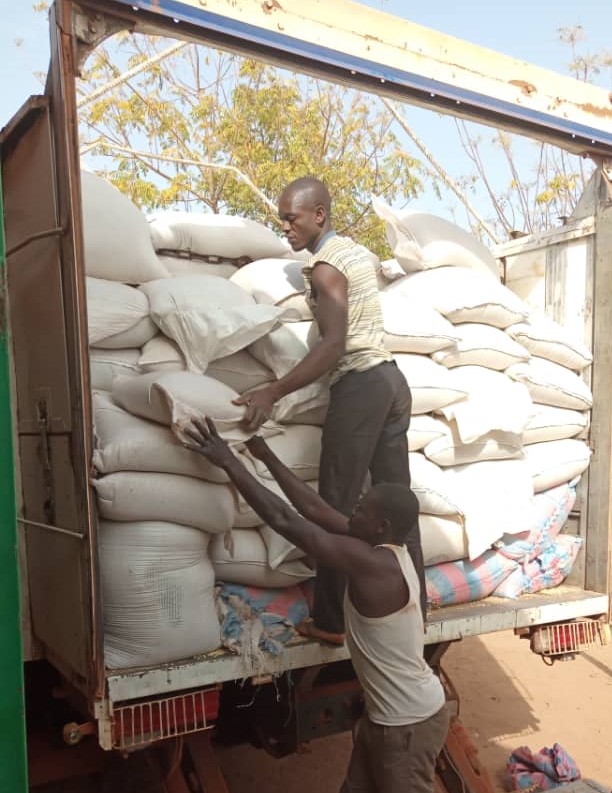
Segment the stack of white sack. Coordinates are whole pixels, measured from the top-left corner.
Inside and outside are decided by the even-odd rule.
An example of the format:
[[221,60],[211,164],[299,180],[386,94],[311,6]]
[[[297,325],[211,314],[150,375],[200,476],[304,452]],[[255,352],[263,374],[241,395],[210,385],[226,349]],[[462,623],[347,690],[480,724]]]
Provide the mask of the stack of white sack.
[[160,211],[149,215],[150,233],[152,242],[162,264],[171,275],[204,274],[230,278],[244,264],[257,259],[286,256],[290,250],[287,243],[262,224],[255,221],[237,216],[208,213],[169,211]]
[[[222,383],[207,376],[186,372],[152,372],[135,378],[116,380],[112,395],[95,393],[97,447],[94,457],[95,468],[103,476],[95,481],[100,514],[106,519],[121,521],[161,520],[197,528],[211,534],[227,535],[234,528],[260,529],[262,522],[243,502],[223,471],[183,446],[176,437],[193,416],[212,416],[221,434],[237,452],[248,438],[241,424],[245,409],[231,404],[238,394]],[[242,556],[243,546],[233,534],[220,538],[220,544],[211,543],[210,556],[214,566],[225,542],[229,551],[234,546],[234,564],[244,563],[245,569],[243,580],[235,573],[231,579],[225,574],[219,578],[237,583],[256,583],[252,566],[260,567],[259,586],[287,586],[312,576],[312,570],[303,564],[284,567],[276,548],[281,538],[269,531],[265,532],[275,544],[268,558]],[[284,461],[304,479],[316,478],[321,431],[312,427],[291,427],[285,433],[276,425],[267,422],[260,431]],[[258,478],[258,471],[247,456],[240,455],[247,468]],[[266,567],[276,572],[274,585],[268,582]],[[258,537],[250,541],[255,554]],[[293,549],[291,562],[299,555]]]
[[[248,347],[280,326],[281,319],[293,319],[291,301],[284,307],[278,299],[258,302],[240,285],[229,281],[222,264],[164,268],[151,243],[150,228],[169,250],[202,254],[205,227],[212,241],[227,238],[222,219],[216,218],[211,228],[199,217],[192,232],[184,223],[161,226],[158,220],[150,225],[129,201],[101,178],[85,173],[83,180],[86,246],[89,330],[96,444],[93,461],[98,477],[94,481],[100,518],[100,548],[104,605],[106,663],[110,667],[140,666],[177,660],[216,649],[222,641],[214,601],[214,580],[271,587],[288,587],[313,576],[313,569],[301,553],[262,523],[242,501],[225,473],[182,445],[176,435],[193,416],[210,415],[238,455],[248,437],[241,424],[245,408],[231,404],[239,395],[279,376],[249,353]],[[278,455],[305,480],[316,483],[321,432],[317,426],[265,424],[263,430]],[[231,217],[230,248],[218,250],[218,257],[256,259],[261,256],[279,256],[268,264],[280,273],[293,262],[284,258],[286,245],[261,225]],[[293,400],[283,416],[313,407],[312,392]],[[269,474],[243,453],[245,466],[268,485]],[[322,406],[321,385],[314,390],[314,407]],[[256,236],[251,246],[239,229]],[[131,256],[121,258],[117,240]],[[299,345],[294,364],[304,355],[304,347]],[[114,228],[105,228],[105,217],[113,219]]]
[[387,346],[406,376],[413,393],[413,416],[409,437],[413,486],[420,502],[422,538],[426,565],[441,565],[440,569],[428,571],[428,593],[433,604],[445,604],[488,595],[513,571],[514,560],[498,560],[492,547],[503,536],[527,536],[542,519],[537,494],[552,508],[589,465],[590,449],[584,440],[592,401],[590,390],[579,374],[592,360],[589,350],[553,320],[536,315],[520,298],[500,283],[496,263],[489,251],[467,233],[445,220],[419,212],[397,213],[377,198],[373,207],[386,224],[387,236],[395,257],[380,266],[387,283],[381,291]]
[[159,262],[152,244],[146,219],[130,200],[104,179],[86,171],[81,172],[85,267],[87,276],[87,296],[91,374],[92,387],[110,389],[114,377],[139,373],[138,360],[141,347],[158,332],[150,317],[148,298],[134,286],[150,280],[168,277],[169,273]]

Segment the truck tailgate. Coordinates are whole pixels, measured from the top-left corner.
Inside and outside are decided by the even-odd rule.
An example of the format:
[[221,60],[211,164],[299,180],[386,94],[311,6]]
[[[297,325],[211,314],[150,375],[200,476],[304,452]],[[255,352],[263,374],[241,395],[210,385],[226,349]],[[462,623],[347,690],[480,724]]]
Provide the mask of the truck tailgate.
[[[214,685],[226,681],[243,679],[263,674],[277,674],[285,671],[347,659],[347,647],[335,647],[297,637],[289,643],[279,657],[266,656],[265,668],[258,667],[253,661],[224,650],[219,650],[183,661],[150,668],[107,670],[106,677],[110,702],[119,702]],[[523,627],[602,615],[608,612],[608,596],[571,586],[564,585],[533,595],[525,595],[516,600],[493,597],[470,603],[437,609],[429,613],[426,643],[453,641],[466,637]]]

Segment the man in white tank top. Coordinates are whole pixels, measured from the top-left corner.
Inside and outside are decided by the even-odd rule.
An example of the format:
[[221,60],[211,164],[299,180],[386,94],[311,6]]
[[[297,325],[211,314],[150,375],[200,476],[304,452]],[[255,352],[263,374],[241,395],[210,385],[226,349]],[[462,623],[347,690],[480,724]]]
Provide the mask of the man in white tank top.
[[349,518],[334,509],[285,467],[261,438],[253,438],[247,445],[251,454],[265,463],[296,510],[254,478],[219,436],[212,421],[195,420],[187,432],[192,441],[188,446],[222,468],[263,521],[315,560],[348,576],[343,610],[346,638],[355,670],[364,691],[366,713],[360,722],[342,793],[433,793],[435,760],[445,741],[449,718],[442,685],[423,658],[424,624],[419,602],[419,581],[405,543],[418,523],[418,501],[410,488],[400,483],[375,485],[359,502]]

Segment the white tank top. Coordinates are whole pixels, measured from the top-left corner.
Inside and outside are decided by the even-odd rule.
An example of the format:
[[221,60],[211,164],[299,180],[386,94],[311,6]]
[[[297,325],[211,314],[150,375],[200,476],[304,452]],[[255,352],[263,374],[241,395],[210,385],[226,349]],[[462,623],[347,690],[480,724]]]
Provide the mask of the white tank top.
[[440,710],[446,700],[441,683],[423,658],[424,638],[423,618],[419,604],[420,593],[419,582],[413,563],[405,546],[383,545],[395,554],[409,589],[409,602],[401,609],[385,617],[371,618],[362,616],[351,603],[347,587],[344,604],[346,639],[355,671],[364,691],[367,715],[372,722],[388,726],[413,724],[427,719]]

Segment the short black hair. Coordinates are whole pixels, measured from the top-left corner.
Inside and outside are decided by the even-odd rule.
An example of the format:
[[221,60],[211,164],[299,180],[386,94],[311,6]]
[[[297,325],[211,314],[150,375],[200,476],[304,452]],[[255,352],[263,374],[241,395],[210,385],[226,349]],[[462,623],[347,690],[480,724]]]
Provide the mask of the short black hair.
[[417,497],[408,485],[401,483],[379,483],[371,488],[375,495],[377,509],[381,517],[387,520],[391,526],[393,542],[397,544],[404,544],[410,533],[418,525],[419,505]]
[[312,176],[306,176],[293,180],[283,191],[283,195],[307,195],[313,206],[322,205],[329,217],[331,210],[331,200],[327,185],[322,181]]

